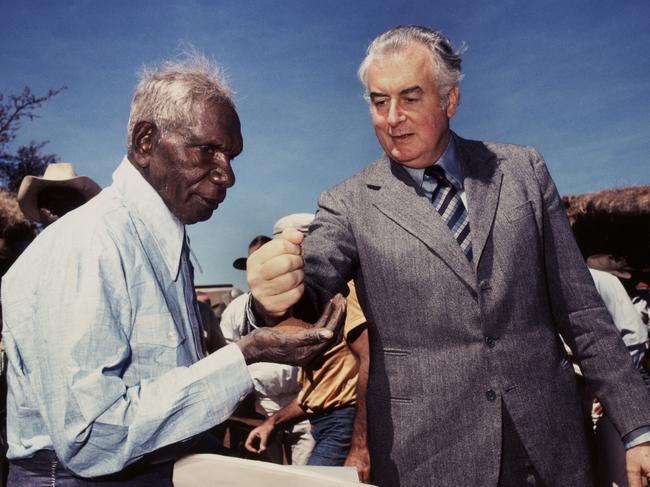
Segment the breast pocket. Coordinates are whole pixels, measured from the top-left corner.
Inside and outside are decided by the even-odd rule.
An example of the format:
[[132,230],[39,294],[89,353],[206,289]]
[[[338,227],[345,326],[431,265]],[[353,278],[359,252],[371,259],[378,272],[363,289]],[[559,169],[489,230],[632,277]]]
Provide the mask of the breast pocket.
[[136,361],[143,370],[148,370],[155,375],[159,375],[162,368],[175,367],[179,362],[179,348],[186,338],[176,325],[170,313],[159,313],[150,315],[138,316],[135,322],[132,337],[132,348],[135,354]]
[[510,223],[515,223],[526,218],[533,215],[533,206],[531,201],[526,201],[526,202],[506,211],[505,213],[507,221]]

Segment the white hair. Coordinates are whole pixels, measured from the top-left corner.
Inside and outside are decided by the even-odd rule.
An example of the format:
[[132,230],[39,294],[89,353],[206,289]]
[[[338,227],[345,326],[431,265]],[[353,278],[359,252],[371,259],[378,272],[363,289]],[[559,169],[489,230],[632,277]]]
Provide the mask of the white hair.
[[466,48],[463,44],[459,49],[454,49],[451,43],[443,34],[421,26],[399,26],[385,32],[374,39],[367,49],[366,55],[358,69],[358,76],[365,89],[365,97],[369,100],[367,88],[367,79],[368,69],[373,60],[377,57],[388,54],[402,51],[414,43],[421,44],[430,51],[433,62],[433,78],[438,88],[442,111],[447,108],[450,90],[459,84],[463,77],[461,70],[461,57]]
[[174,62],[170,61],[164,62],[160,69],[156,70],[144,67],[132,100],[127,132],[127,141],[129,152],[132,147],[132,138],[134,129],[137,123],[143,121],[154,123],[161,132],[192,125],[193,121],[191,117],[192,107],[197,103],[211,103],[225,104],[234,108],[233,92],[224,80],[221,69],[199,53],[192,50],[184,56],[183,60]]

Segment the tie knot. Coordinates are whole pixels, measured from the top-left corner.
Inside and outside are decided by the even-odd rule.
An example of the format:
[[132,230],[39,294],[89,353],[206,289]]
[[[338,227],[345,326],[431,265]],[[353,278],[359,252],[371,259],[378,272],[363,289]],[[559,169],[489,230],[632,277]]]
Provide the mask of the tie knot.
[[427,167],[424,172],[425,175],[433,178],[439,182],[439,183],[443,183],[448,184],[448,181],[445,175],[445,172],[443,168],[436,164]]

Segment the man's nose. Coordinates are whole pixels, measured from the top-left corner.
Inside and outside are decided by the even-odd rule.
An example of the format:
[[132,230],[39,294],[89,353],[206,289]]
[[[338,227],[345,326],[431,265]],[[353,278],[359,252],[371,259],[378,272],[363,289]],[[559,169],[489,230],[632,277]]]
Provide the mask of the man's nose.
[[228,188],[233,186],[235,182],[235,176],[230,163],[230,160],[223,160],[225,161],[220,161],[218,165],[210,170],[209,174],[209,178],[212,183],[221,186]]
[[398,102],[394,100],[395,101],[391,101],[389,108],[387,119],[388,124],[392,127],[396,126],[403,121],[404,117],[401,109]]

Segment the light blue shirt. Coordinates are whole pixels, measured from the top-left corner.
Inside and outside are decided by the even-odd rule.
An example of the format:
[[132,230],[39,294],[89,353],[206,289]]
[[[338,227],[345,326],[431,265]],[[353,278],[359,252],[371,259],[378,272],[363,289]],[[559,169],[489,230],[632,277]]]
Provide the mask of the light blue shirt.
[[227,419],[240,401],[253,387],[241,350],[234,343],[206,357],[201,346],[201,325],[197,314],[184,228],[155,191],[125,157],[113,176],[113,184],[85,205],[68,214],[40,233],[2,280],[3,337],[9,361],[7,411],[9,459],[25,458],[42,449],[53,449],[65,466],[81,476],[97,476],[116,472],[150,452],[196,435]]
[[[446,177],[455,188],[467,210],[467,201],[459,161],[457,155],[456,145],[452,136],[444,152],[435,164],[444,169]],[[426,197],[431,201],[433,192],[437,185],[437,181],[433,177],[424,175],[425,168],[418,169],[402,166],[409,174],[418,187],[420,188]]]
[[[467,204],[466,194],[464,188],[459,159],[458,160],[456,145],[453,134],[442,156],[434,163],[445,169],[445,175],[450,182],[456,189],[468,213],[468,217],[471,225],[471,216]],[[432,195],[437,183],[435,179],[424,174],[425,168],[418,169],[402,166],[406,170],[418,187],[429,200],[432,200]],[[633,431],[624,436],[623,440],[626,448],[630,448],[639,444],[650,441],[650,427],[644,427]]]

